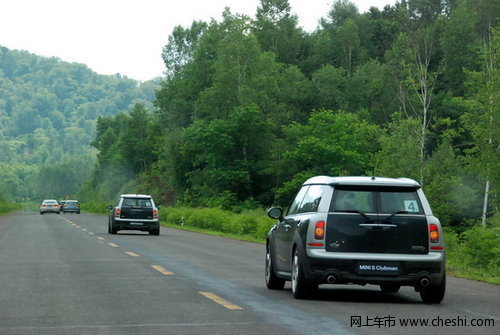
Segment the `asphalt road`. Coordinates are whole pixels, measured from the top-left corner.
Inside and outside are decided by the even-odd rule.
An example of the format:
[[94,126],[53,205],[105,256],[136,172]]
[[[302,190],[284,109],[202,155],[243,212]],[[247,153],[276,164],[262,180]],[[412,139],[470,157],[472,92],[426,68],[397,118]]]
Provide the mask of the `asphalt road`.
[[[309,301],[292,299],[289,282],[281,292],[264,287],[264,245],[209,236],[162,227],[160,236],[152,236],[139,232],[121,232],[117,235],[107,234],[107,217],[93,214],[40,214],[34,211],[14,213],[0,218],[0,334],[148,334],[443,334],[500,334],[500,286],[449,277],[447,295],[441,305],[425,305],[411,288],[402,288],[398,294],[381,293],[377,286],[324,285]],[[418,322],[429,322],[429,326],[401,325],[410,318]]]

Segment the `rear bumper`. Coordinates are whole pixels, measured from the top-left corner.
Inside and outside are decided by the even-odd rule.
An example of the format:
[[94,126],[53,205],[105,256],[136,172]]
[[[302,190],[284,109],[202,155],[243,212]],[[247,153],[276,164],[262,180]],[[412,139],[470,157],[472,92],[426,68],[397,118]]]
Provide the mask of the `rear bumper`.
[[132,230],[151,231],[155,230],[159,228],[159,220],[130,220],[118,219],[114,219],[113,222],[113,226],[118,230]]
[[[445,272],[445,256],[443,252],[431,252],[425,255],[383,254],[341,253],[331,253],[318,249],[308,250],[308,257],[304,257],[302,265],[307,279],[318,284],[327,283],[333,283],[344,284],[351,283],[363,285],[366,284],[373,284],[377,285],[388,284],[417,287],[421,286],[422,280],[429,280],[429,286],[438,285],[443,279]],[[376,264],[379,262],[388,262],[398,265],[399,271],[390,274],[366,273],[360,273],[358,266],[358,262],[372,262]]]
[[54,208],[52,209],[44,209],[42,210],[41,208],[40,213],[58,213],[61,211],[57,208],[58,209]]

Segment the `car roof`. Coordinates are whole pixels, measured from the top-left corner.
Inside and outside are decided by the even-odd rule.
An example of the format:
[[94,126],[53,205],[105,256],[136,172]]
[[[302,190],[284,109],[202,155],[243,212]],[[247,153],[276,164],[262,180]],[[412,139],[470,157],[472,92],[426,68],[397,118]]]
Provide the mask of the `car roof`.
[[139,194],[121,194],[121,197],[132,198],[151,198],[151,195]]
[[339,177],[323,176],[316,176],[311,178],[310,178],[303,183],[303,185],[318,184],[325,184],[334,186],[337,185],[351,185],[374,186],[394,186],[411,187],[420,188],[419,183],[412,179],[406,178],[392,178],[371,176],[343,176]]
[[46,202],[56,202],[57,204],[57,200],[51,199],[47,199],[43,200],[44,204]]

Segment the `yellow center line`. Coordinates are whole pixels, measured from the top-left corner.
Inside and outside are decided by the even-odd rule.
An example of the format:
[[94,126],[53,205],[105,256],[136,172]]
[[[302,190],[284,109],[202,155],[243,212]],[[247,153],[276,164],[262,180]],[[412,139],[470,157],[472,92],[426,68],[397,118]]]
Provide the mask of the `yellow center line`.
[[133,257],[139,257],[139,255],[133,252],[127,251],[129,252],[124,252],[127,254]]
[[85,228],[81,229],[84,231],[87,231],[87,229]]
[[174,273],[169,271],[163,267],[158,265],[151,265],[152,268],[156,270],[165,275],[174,275]]
[[96,235],[94,234],[96,233],[92,232],[89,231],[90,236],[91,235]]
[[117,247],[115,248],[120,247],[116,244],[111,242],[107,244],[110,245],[112,247]]
[[104,241],[106,239],[102,237],[97,237],[97,239]]
[[237,305],[233,304],[222,298],[210,292],[200,292],[202,291],[198,292],[198,293],[213,301],[218,304],[219,304],[228,309],[233,310],[243,310],[243,308]]

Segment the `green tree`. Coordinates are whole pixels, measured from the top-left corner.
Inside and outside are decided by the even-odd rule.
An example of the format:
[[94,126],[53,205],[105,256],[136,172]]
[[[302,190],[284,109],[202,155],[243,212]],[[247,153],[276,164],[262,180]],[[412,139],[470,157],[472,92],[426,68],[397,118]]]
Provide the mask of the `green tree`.
[[260,4],[257,9],[256,18],[254,22],[254,33],[261,46],[262,50],[275,53],[277,57],[277,61],[289,64],[298,64],[301,56],[303,32],[298,26],[298,17],[291,13],[291,8],[288,0],[260,0]]
[[347,83],[345,75],[345,70],[333,67],[332,65],[326,65],[313,73],[312,78],[312,83],[314,90],[313,108],[318,109],[328,109],[332,110],[337,109],[343,109],[346,105],[345,94]]
[[187,64],[193,60],[195,50],[202,35],[207,28],[207,23],[200,21],[193,21],[190,28],[184,28],[181,26],[176,26],[170,36],[169,36],[167,45],[163,48],[162,55],[166,68],[166,73],[169,78],[179,73]]
[[182,174],[188,179],[186,193],[191,198],[186,200],[192,203],[205,202],[212,197],[220,195],[227,191],[233,194],[240,200],[252,198],[263,190],[265,179],[265,161],[272,136],[270,123],[266,121],[262,114],[256,106],[236,108],[225,119],[203,120],[198,120],[184,130],[181,155],[190,160],[192,165]]
[[376,157],[376,167],[375,174],[390,177],[404,177],[418,180],[420,176],[420,163],[418,137],[419,121],[414,118],[404,118],[396,115],[395,120],[388,125],[388,132],[381,137],[381,148]]
[[379,137],[380,131],[379,127],[372,125],[353,114],[328,110],[322,110],[312,113],[306,125],[296,123],[292,124],[285,129],[286,139],[286,144],[282,151],[283,158],[280,169],[287,171],[288,181],[278,191],[278,200],[284,203],[288,202],[299,185],[308,177],[315,175],[331,175],[335,176],[348,175],[362,175],[369,174],[373,171],[375,154],[379,148]]
[[344,61],[343,60],[344,67],[347,71],[348,76],[350,76],[353,70],[353,60],[355,56],[355,52],[359,49],[360,45],[360,39],[358,33],[358,27],[356,23],[353,19],[347,19],[343,25],[338,29],[337,36],[337,42],[341,45]]
[[483,60],[482,71],[474,72],[468,72],[468,85],[470,89],[468,104],[470,111],[463,116],[466,125],[473,137],[473,146],[468,152],[470,163],[481,175],[485,180],[484,195],[482,217],[482,223],[485,224],[489,209],[490,193],[498,195],[499,190],[498,186],[500,182],[500,160],[499,156],[500,140],[500,129],[499,122],[500,118],[499,97],[500,86],[498,65],[499,61],[500,38],[499,35],[500,29],[492,29],[492,34],[489,40],[486,41],[482,49],[482,56]]
[[152,122],[149,112],[142,105],[137,104],[129,115],[124,123],[124,128],[120,131],[117,142],[116,148],[122,159],[137,174],[146,171],[156,159],[154,142],[155,138],[154,130],[151,124]]

